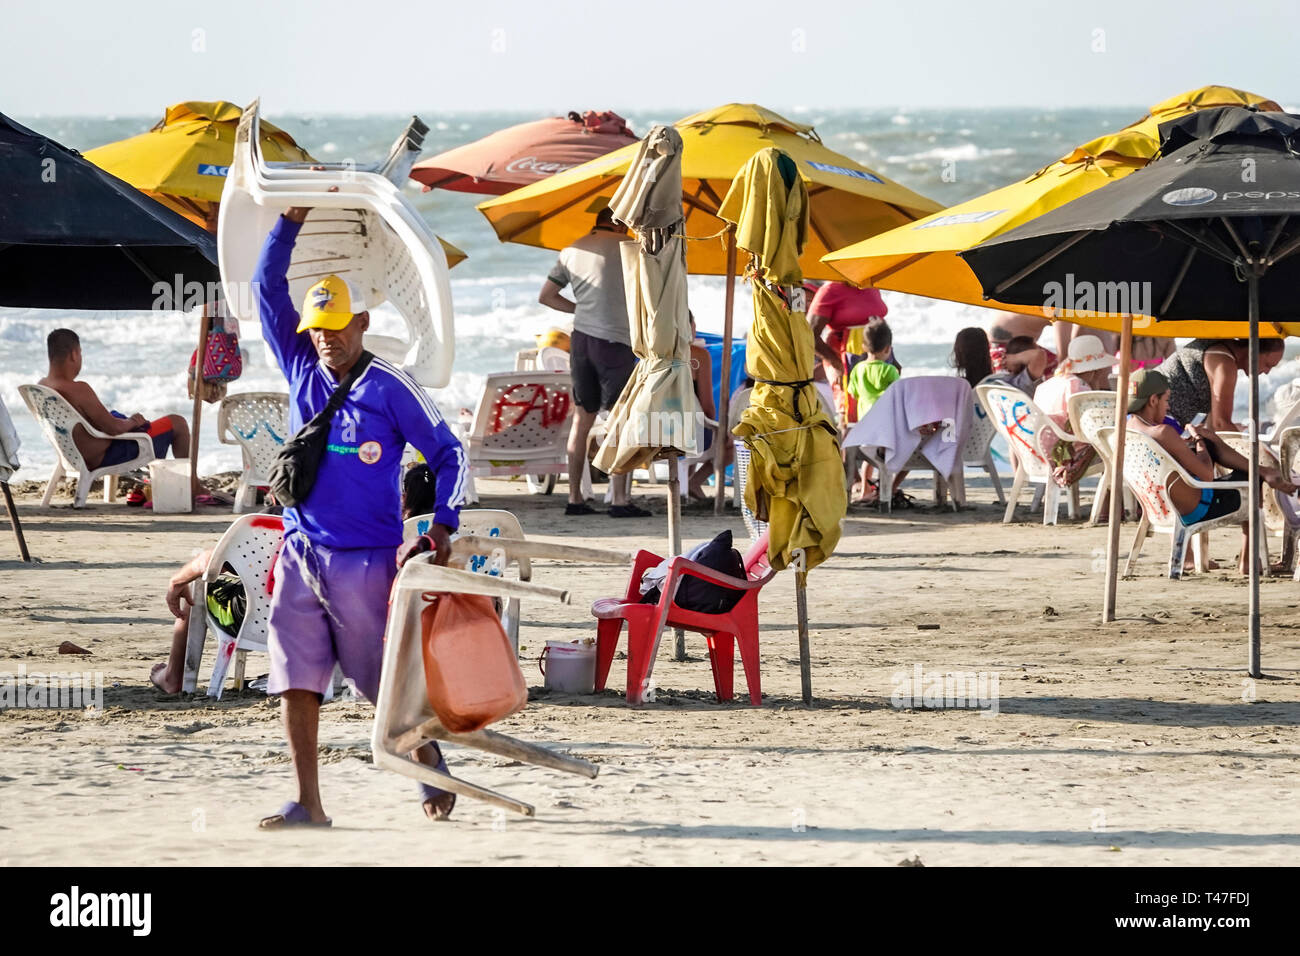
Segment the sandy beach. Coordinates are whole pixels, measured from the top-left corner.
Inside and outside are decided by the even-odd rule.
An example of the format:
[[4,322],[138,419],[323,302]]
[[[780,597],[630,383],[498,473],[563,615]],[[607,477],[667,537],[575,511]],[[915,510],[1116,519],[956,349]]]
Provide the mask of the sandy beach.
[[[688,635],[688,661],[674,663],[667,639],[656,662],[657,701],[634,709],[623,700],[623,661],[615,660],[608,692],[583,698],[547,695],[535,659],[547,640],[595,636],[590,601],[622,591],[622,569],[545,561],[534,565],[534,581],[570,587],[571,606],[523,605],[521,644],[531,703],[497,729],[597,761],[601,775],[589,781],[448,747],[452,771],[537,805],[531,821],[462,798],[450,824],[425,821],[410,782],[369,763],[370,705],[336,700],[321,710],[322,792],[335,828],[321,832],[258,833],[256,820],[293,796],[292,774],[274,700],[252,691],[223,698],[165,697],[148,683],[149,666],[165,656],[172,621],[162,599],[167,576],[230,523],[226,508],[163,517],[95,499],[83,510],[40,508],[37,484],[15,486],[34,564],[22,565],[6,529],[0,551],[0,672],[100,671],[106,684],[104,712],[14,709],[0,713],[0,864],[895,864],[1277,865],[1295,862],[1300,701],[1300,594],[1288,577],[1263,581],[1263,681],[1246,680],[1246,585],[1228,571],[1165,580],[1166,538],[1149,539],[1135,580],[1120,581],[1117,624],[1099,625],[1104,527],[1043,526],[1024,507],[1007,527],[986,483],[971,480],[971,508],[956,515],[931,508],[923,482],[908,483],[921,507],[889,516],[852,508],[835,557],[808,577],[815,706],[801,703],[792,574],[781,574],[761,595],[763,706],[715,702],[703,638]],[[666,526],[661,488],[640,485],[635,499],[657,511],[651,520],[565,519],[562,496],[529,496],[521,482],[480,480],[483,505],[515,511],[530,538],[662,550]],[[890,699],[917,669],[997,674],[996,711],[894,707]],[[688,544],[728,527],[746,541],[741,519],[691,510],[683,523]],[[1225,568],[1234,567],[1239,533],[1213,532],[1211,554]],[[56,653],[63,640],[88,648],[87,658]],[[266,657],[252,654],[248,676],[266,673]]]

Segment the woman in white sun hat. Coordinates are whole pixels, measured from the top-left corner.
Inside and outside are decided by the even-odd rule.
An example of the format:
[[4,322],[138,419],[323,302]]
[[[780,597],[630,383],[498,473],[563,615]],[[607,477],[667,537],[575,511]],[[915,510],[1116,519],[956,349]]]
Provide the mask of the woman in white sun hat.
[[[1033,398],[1042,411],[1064,430],[1069,431],[1068,401],[1071,396],[1082,391],[1109,389],[1109,377],[1116,358],[1105,349],[1099,337],[1089,334],[1076,336],[1069,344],[1067,359],[1059,364],[1054,376],[1039,386]],[[1062,453],[1052,454],[1055,442],[1053,437],[1044,443],[1046,450],[1058,463],[1053,474],[1060,487],[1068,487],[1076,482],[1093,461],[1095,450],[1086,442],[1075,443],[1068,457]]]

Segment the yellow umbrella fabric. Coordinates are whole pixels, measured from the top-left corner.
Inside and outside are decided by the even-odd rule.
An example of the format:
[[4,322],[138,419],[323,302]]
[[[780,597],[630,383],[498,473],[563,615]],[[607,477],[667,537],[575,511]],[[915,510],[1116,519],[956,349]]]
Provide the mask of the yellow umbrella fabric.
[[615,219],[634,229],[639,239],[621,244],[632,348],[640,360],[606,422],[606,437],[593,460],[596,467],[608,473],[623,474],[666,454],[696,452],[697,403],[690,368],[690,337],[684,240],[681,235],[681,136],[671,127],[655,126],[639,145],[638,156],[611,205]]
[[769,562],[776,571],[791,565],[794,549],[803,549],[808,570],[825,561],[838,543],[847,500],[838,434],[812,384],[814,357],[813,334],[805,315],[804,295],[799,274],[786,266],[792,252],[787,232],[799,236],[807,219],[808,191],[782,152],[770,147],[757,154],[745,165],[722,204],[723,216],[737,225],[738,244],[752,254],[754,319],[747,347],[747,369],[756,382],[748,406],[734,432],[750,448],[750,468],[746,485],[746,506],[769,525]]
[[[1029,314],[1042,314],[1042,308],[985,300],[974,274],[956,254],[1144,167],[1155,155],[1159,145],[1158,124],[1199,109],[1228,105],[1254,105],[1266,110],[1277,105],[1259,95],[1217,85],[1189,91],[1154,105],[1148,115],[1121,130],[1086,143],[1024,180],[960,203],[921,220],[837,250],[824,257],[824,263],[856,285],[874,287]],[[1081,319],[1081,323],[1100,328],[1112,328]]]
[[[673,125],[682,137],[682,198],[686,235],[699,238],[719,234],[726,225],[716,215],[723,197],[746,162],[761,149],[777,147],[794,161],[809,196],[808,237],[799,261],[806,277],[824,279],[841,278],[835,270],[820,262],[821,256],[852,241],[911,222],[940,209],[938,204],[823,146],[812,126],[796,123],[754,104],[730,104],[684,118]],[[608,204],[639,149],[634,144],[477,206],[502,240],[560,250],[590,231],[593,215]],[[687,265],[692,274],[725,275],[726,245],[720,240],[687,243]]]
[[[84,157],[202,226],[212,207],[220,201],[228,167],[233,159],[235,133],[243,108],[226,101],[189,101],[168,106],[163,119],[148,132],[87,151]],[[261,124],[261,146],[265,159],[274,162],[314,162],[313,158],[284,131],[264,120]]]

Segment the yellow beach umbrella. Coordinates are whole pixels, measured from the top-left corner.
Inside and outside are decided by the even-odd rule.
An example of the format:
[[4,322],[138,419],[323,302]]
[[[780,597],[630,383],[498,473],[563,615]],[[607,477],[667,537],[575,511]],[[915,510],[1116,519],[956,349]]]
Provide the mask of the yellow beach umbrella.
[[[1123,129],[1088,142],[1025,179],[948,208],[936,214],[828,254],[822,261],[852,283],[1028,314],[1043,315],[1042,306],[1009,304],[984,298],[978,281],[957,253],[992,238],[1143,167],[1155,156],[1159,146],[1158,124],[1206,107],[1249,104],[1266,110],[1277,105],[1257,95],[1226,87],[1213,86],[1192,90],[1154,105],[1147,116]],[[1098,329],[1112,327],[1085,322]]]
[[[942,208],[938,204],[823,146],[812,126],[796,123],[758,105],[730,104],[684,118],[673,125],[682,137],[683,211],[687,236],[697,237],[719,235],[727,226],[715,215],[734,178],[753,155],[764,148],[777,147],[793,159],[809,193],[809,236],[800,261],[807,278],[832,279],[840,276],[819,261],[821,256],[847,243],[909,222]],[[636,154],[639,144],[634,144],[477,206],[502,240],[555,249],[562,249],[591,230],[594,215],[609,203]],[[728,273],[726,244],[721,242],[688,242],[687,265],[691,274],[723,275]]]
[[[148,132],[87,151],[84,156],[105,170],[126,181],[202,226],[221,197],[228,168],[233,158],[235,132],[243,109],[227,101],[177,103],[167,108],[163,119]],[[264,157],[270,162],[314,162],[313,158],[284,131],[265,121],[261,122],[261,147]]]

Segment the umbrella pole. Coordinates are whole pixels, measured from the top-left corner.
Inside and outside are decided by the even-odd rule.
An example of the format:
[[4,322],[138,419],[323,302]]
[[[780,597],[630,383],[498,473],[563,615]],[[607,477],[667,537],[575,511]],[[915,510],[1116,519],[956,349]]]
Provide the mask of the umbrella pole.
[[810,655],[810,645],[808,625],[806,587],[806,571],[802,569],[803,565],[801,553],[799,568],[796,572],[795,579],[800,667],[802,699],[805,705],[811,706],[812,702]]
[[[680,482],[677,457],[666,455],[665,460],[668,467],[668,525],[670,544],[669,558],[681,555],[681,527]],[[673,660],[681,662],[686,660],[686,650],[684,630],[678,627],[675,631]]]
[[715,456],[714,467],[716,490],[714,509],[715,516],[723,514],[725,495],[726,448],[730,446],[730,434],[728,428],[733,326],[733,315],[737,250],[734,224],[728,224],[726,232],[726,265],[725,308],[718,408],[718,427],[715,439]]
[[30,562],[31,558],[25,541],[16,507],[9,486],[7,482],[0,482],[0,490],[2,490],[6,508],[18,546],[22,562]]
[[1249,352],[1249,413],[1250,417],[1249,488],[1249,524],[1248,545],[1250,566],[1249,633],[1248,674],[1255,678],[1261,677],[1261,648],[1259,586],[1260,570],[1259,563],[1261,532],[1258,431],[1259,427],[1259,347],[1258,334],[1259,306],[1258,289],[1259,273],[1257,264],[1251,261],[1248,279]]
[[1124,315],[1121,338],[1120,363],[1116,396],[1116,421],[1113,459],[1110,477],[1106,574],[1102,622],[1107,623],[1115,620],[1120,525],[1123,511],[1123,481],[1127,399],[1131,364],[1132,330],[1132,315]]
[[191,478],[191,492],[192,500],[196,499],[199,493],[197,470],[202,400],[202,374],[206,343],[210,327],[210,318],[206,302],[202,309],[199,342],[195,359],[194,382],[194,394],[191,427],[190,462]]

